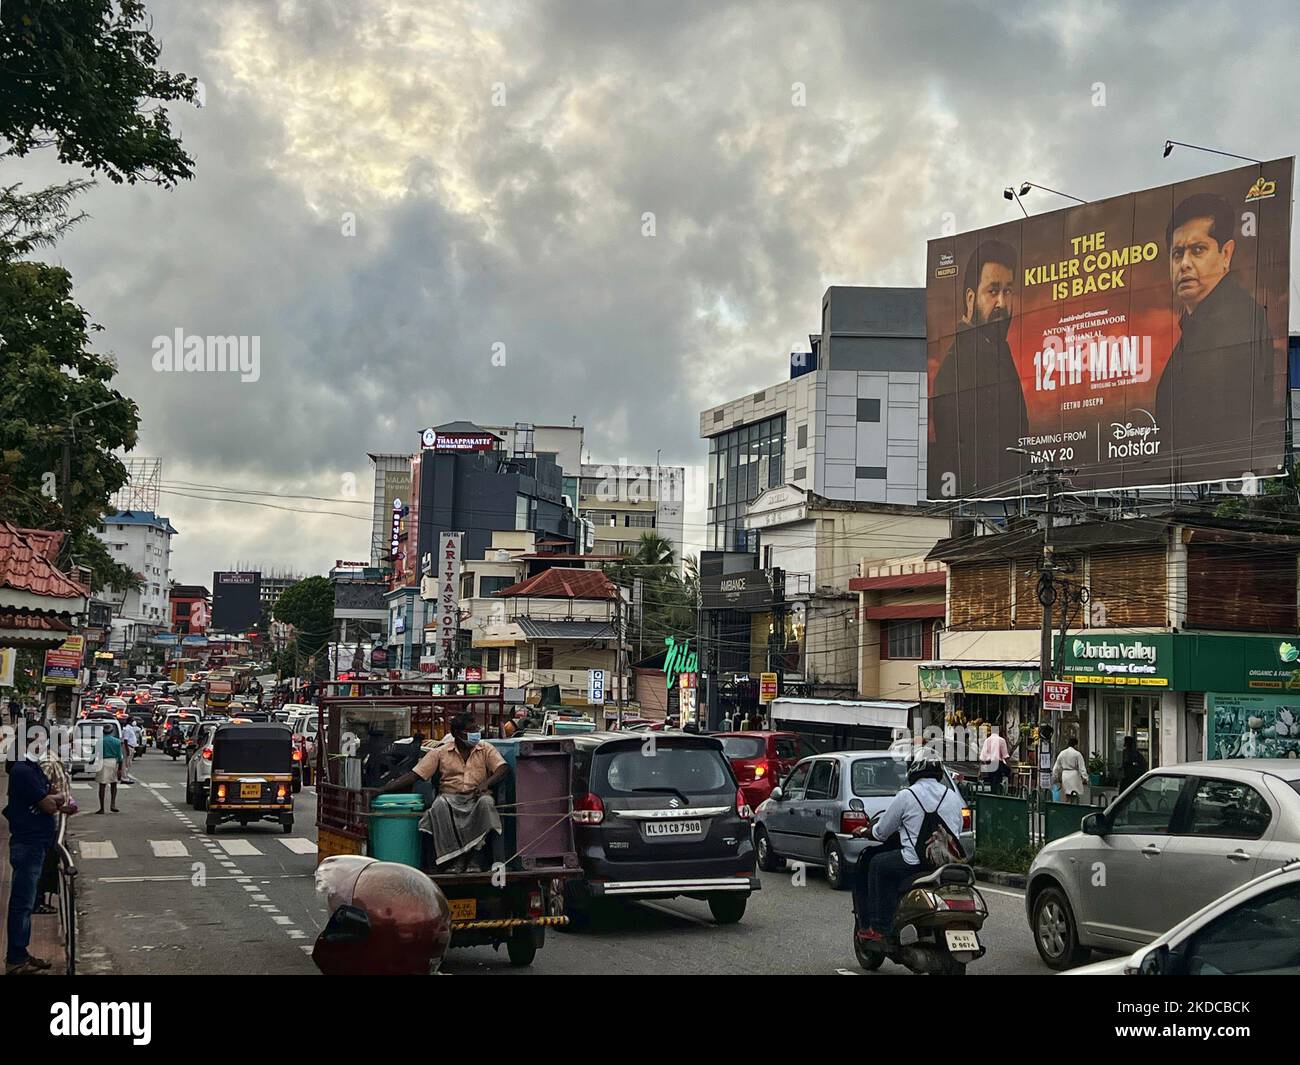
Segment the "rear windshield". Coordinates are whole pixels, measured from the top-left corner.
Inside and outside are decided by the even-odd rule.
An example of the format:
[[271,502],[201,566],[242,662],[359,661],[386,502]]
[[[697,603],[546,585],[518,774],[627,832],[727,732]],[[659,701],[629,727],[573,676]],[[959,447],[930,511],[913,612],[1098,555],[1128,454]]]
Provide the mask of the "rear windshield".
[[891,757],[860,759],[853,761],[851,769],[851,785],[854,796],[865,797],[892,796],[906,786],[905,762]]
[[766,757],[766,740],[756,737],[719,737],[722,743],[725,756],[730,759],[754,759]]
[[687,796],[702,794],[732,794],[735,787],[726,762],[719,751],[702,748],[656,746],[653,755],[644,754],[640,746],[598,756],[593,762],[591,783],[594,791],[605,794],[676,793]]

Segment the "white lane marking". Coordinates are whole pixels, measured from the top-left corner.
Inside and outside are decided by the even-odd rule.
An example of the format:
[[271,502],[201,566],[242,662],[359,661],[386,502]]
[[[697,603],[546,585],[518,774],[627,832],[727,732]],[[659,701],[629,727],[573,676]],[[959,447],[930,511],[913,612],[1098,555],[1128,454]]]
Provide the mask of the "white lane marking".
[[147,788],[154,789],[169,789],[173,786],[168,783],[153,783],[136,781]]
[[1023,900],[1025,896],[1023,892],[1009,891],[986,887],[980,884],[975,885],[980,891],[989,893],[1007,896]]
[[[94,877],[95,882],[110,883],[135,883],[188,881],[191,877],[176,875],[157,875],[149,876]],[[239,881],[247,878],[235,875],[222,874],[207,876],[208,881],[224,880]],[[276,879],[310,879],[315,874],[282,874]]]
[[260,908],[266,912],[272,914],[277,914],[281,912],[278,907],[272,904],[261,904]]
[[301,949],[307,954],[311,954],[313,950],[313,945],[303,945]]
[[311,840],[299,837],[279,837],[277,841],[294,853],[299,854],[315,853],[317,850],[317,844]]
[[94,786],[90,783],[78,782],[73,782],[70,787],[75,790],[92,790]]
[[302,939],[306,937],[306,932],[303,930],[294,928],[296,929],[286,929],[288,936],[292,939]]
[[274,916],[273,920],[276,924],[281,926],[290,925],[294,923],[290,917],[281,915],[282,916]]
[[84,859],[117,859],[118,855],[112,841],[97,842],[87,841],[79,841],[80,856]]
[[149,844],[153,851],[154,856],[159,858],[176,857],[190,857],[183,841],[179,840],[148,840]]
[[246,839],[221,839],[219,843],[226,853],[232,856],[259,856],[264,853]]
[[263,903],[269,903],[270,901],[269,896],[263,893],[258,892],[250,895],[254,902]]
[[642,901],[642,905],[649,907],[672,917],[688,921],[698,925],[712,927],[712,922],[694,916],[651,901]]
[[842,968],[838,968],[834,971],[837,975],[846,976],[856,976],[860,974],[848,969]]

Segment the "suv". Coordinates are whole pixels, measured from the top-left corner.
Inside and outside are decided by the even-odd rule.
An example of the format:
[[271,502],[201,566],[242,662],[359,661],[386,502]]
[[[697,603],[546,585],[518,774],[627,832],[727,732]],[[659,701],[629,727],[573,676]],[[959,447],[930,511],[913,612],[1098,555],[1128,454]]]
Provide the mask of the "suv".
[[193,809],[201,811],[206,809],[212,770],[211,764],[213,736],[217,727],[224,722],[210,719],[206,719],[200,722],[193,736],[194,748],[188,759],[186,770],[186,801]]
[[[771,872],[783,870],[786,859],[825,867],[828,885],[838,890],[846,889],[863,849],[876,845],[852,833],[889,807],[897,794],[907,786],[906,763],[890,751],[853,751],[822,754],[802,760],[758,809],[755,816],[755,841],[760,869]],[[972,810],[963,803],[960,842],[968,860],[973,854]],[[958,782],[949,771],[950,784],[956,791]]]
[[584,879],[565,883],[566,911],[577,926],[586,923],[594,900],[618,898],[671,898],[683,895],[708,902],[714,920],[723,925],[742,919],[750,893],[760,888],[749,827],[750,809],[716,738],[686,734],[628,735],[616,732],[589,732],[570,736],[575,745],[574,786],[575,836]]
[[768,798],[773,788],[782,781],[799,760],[817,753],[815,749],[795,733],[778,731],[740,731],[714,734],[722,741],[724,751],[752,809],[756,810],[759,805]]

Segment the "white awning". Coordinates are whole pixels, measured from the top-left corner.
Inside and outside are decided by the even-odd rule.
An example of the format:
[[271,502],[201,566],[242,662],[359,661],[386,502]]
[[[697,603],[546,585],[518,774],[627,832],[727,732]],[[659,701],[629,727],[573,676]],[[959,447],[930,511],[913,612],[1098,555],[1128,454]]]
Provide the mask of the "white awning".
[[910,713],[921,705],[916,701],[876,700],[855,701],[843,700],[778,699],[771,704],[771,718],[774,725],[779,721],[856,726],[867,726],[891,728],[911,728]]

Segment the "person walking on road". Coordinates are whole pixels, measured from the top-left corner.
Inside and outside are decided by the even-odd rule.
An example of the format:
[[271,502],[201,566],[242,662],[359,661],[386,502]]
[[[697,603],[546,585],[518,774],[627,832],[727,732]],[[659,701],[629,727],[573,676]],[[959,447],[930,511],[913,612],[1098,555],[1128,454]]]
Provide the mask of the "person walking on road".
[[1005,738],[1000,734],[1000,726],[992,725],[990,734],[983,742],[980,753],[981,777],[990,782],[990,790],[997,795],[1003,791],[1003,783],[1010,774],[1009,762],[1010,754]]
[[123,730],[122,740],[123,756],[123,782],[130,784],[135,783],[131,775],[131,769],[135,750],[143,745],[140,731],[134,720],[130,720]]
[[1058,755],[1052,770],[1052,782],[1060,788],[1060,801],[1090,804],[1091,797],[1086,760],[1077,747],[1077,739],[1071,735],[1067,740],[1065,748]]
[[1121,792],[1125,790],[1145,773],[1148,767],[1145,757],[1137,747],[1135,737],[1130,735],[1124,738],[1119,787]]
[[12,871],[7,923],[6,975],[29,975],[49,970],[52,963],[28,954],[32,928],[32,915],[36,904],[38,887],[47,852],[54,842],[57,834],[56,814],[64,803],[64,796],[52,790],[35,752],[29,750],[11,771],[9,799],[4,811],[10,827],[9,859]]
[[111,812],[120,812],[116,806],[120,771],[123,757],[122,744],[118,737],[106,730],[101,742],[100,766],[96,778],[98,784],[99,806],[97,813],[105,814],[104,804],[106,788],[111,788]]

